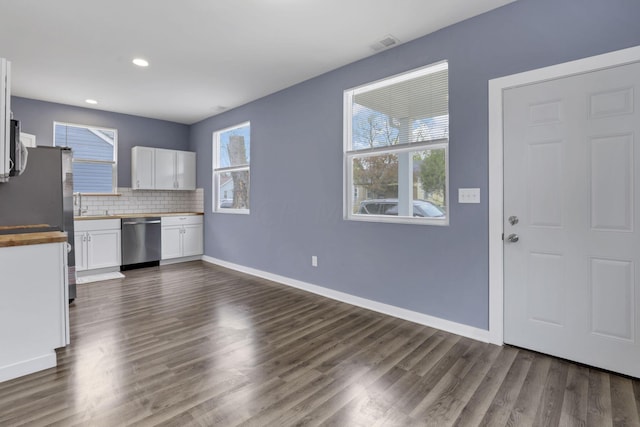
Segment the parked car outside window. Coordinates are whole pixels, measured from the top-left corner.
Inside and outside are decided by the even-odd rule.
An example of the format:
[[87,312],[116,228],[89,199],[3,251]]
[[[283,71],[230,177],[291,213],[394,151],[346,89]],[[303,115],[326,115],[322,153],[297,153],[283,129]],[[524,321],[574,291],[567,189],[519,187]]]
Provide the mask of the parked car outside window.
[[[389,215],[398,216],[398,199],[372,199],[370,200],[365,200],[360,203],[358,214],[381,215]],[[413,217],[444,218],[445,214],[442,209],[431,203],[423,200],[413,200]]]

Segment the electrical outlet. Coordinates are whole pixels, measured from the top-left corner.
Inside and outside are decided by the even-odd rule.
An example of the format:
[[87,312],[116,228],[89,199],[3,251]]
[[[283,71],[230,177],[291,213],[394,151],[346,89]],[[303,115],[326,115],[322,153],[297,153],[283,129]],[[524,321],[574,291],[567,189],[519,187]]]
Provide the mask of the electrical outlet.
[[312,267],[317,267],[318,265],[318,257],[316,256],[312,256],[311,259],[311,263]]
[[480,203],[480,188],[459,188],[458,193],[458,203]]

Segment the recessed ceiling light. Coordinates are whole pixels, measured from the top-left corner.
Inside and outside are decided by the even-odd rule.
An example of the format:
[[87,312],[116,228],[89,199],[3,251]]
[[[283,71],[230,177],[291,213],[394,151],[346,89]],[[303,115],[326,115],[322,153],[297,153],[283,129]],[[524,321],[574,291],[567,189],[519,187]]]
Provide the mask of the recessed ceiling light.
[[85,102],[89,104],[94,104],[94,105],[98,103],[96,100],[92,99],[86,99]]
[[136,65],[140,67],[147,67],[149,64],[147,60],[140,58],[136,58],[131,62]]

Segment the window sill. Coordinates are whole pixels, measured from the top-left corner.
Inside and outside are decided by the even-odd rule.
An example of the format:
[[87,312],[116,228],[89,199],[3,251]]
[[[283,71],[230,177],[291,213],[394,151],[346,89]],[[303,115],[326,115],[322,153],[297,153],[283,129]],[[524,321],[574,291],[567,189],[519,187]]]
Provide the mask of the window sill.
[[232,214],[248,215],[250,214],[250,210],[244,209],[222,209],[218,210],[214,210],[213,213]]
[[78,195],[85,196],[109,196],[120,196],[123,194],[119,193],[74,193],[74,196]]
[[366,222],[389,223],[402,224],[421,225],[444,226],[449,226],[449,221],[448,217],[443,219],[415,217],[402,217],[382,215],[348,215],[345,220]]

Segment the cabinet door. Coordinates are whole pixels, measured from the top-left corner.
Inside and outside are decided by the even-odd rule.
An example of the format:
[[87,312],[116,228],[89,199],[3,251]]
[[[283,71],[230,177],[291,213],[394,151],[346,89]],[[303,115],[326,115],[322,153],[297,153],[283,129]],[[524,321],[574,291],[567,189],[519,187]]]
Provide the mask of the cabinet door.
[[163,226],[161,233],[161,260],[182,257],[182,247],[181,243],[182,233],[182,226]]
[[184,231],[182,236],[183,238],[183,256],[203,255],[203,227],[200,223],[200,225],[184,225],[183,228]]
[[159,149],[155,149],[155,188],[158,189],[172,190],[176,189],[175,169],[176,157],[176,150]]
[[180,151],[176,151],[176,174],[177,188],[183,190],[196,190],[196,155],[194,152]]
[[121,265],[121,234],[120,230],[106,230],[102,231],[93,231],[88,233],[87,252],[87,265],[89,269],[112,267]]
[[86,245],[86,232],[78,232],[74,234],[74,243],[76,272],[87,270]]
[[154,155],[155,149],[148,147],[132,147],[132,157],[131,161],[132,167],[132,189],[155,189],[154,180]]

